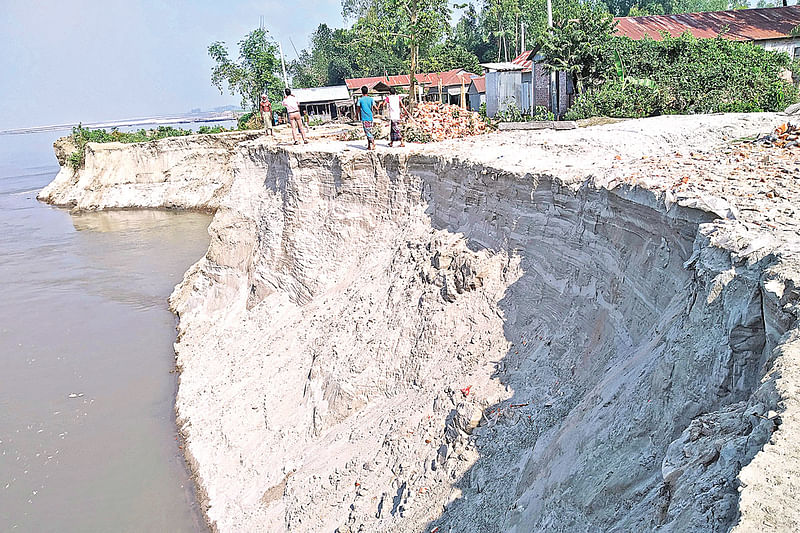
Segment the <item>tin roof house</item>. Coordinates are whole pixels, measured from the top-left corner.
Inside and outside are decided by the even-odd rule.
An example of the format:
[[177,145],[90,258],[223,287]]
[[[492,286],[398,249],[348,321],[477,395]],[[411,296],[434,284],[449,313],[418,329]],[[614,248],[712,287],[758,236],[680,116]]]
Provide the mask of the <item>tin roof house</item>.
[[[445,72],[423,73],[416,74],[415,78],[419,87],[418,91],[419,96],[427,100],[440,101],[456,104],[460,103],[460,97],[463,85],[465,94],[470,84],[470,80],[477,75],[462,69],[453,69]],[[366,86],[370,92],[388,93],[390,86],[402,91],[407,92],[410,86],[410,74],[390,76],[380,76],[345,79],[346,86],[353,96],[358,96],[362,86]]]
[[621,17],[614,19],[618,22],[616,34],[638,40],[646,37],[661,40],[663,34],[678,36],[688,32],[698,38],[713,38],[719,36],[731,40],[751,42],[768,50],[787,52],[792,58],[800,58],[800,35],[796,30],[800,25],[800,5],[781,7],[745,9],[710,12],[704,12],[636,17]]
[[[800,5],[783,7],[763,8],[636,17],[617,17],[616,35],[638,40],[648,37],[658,40],[663,39],[663,34],[678,36],[688,32],[699,38],[713,38],[720,36],[727,39],[750,42],[769,50],[788,53],[792,58],[800,58],[800,35],[797,30],[800,26]],[[523,52],[510,63],[521,68],[517,71],[508,65],[490,64],[483,65],[487,70],[486,94],[487,112],[490,116],[506,107],[505,101],[515,101],[520,109],[527,110],[533,105],[549,107],[549,73],[538,63],[544,58],[535,50]],[[557,87],[559,114],[565,113],[575,93],[571,78],[562,72],[557,75]],[[499,81],[491,82],[490,77],[496,77]],[[493,71],[499,74],[489,75]]]
[[471,111],[479,111],[481,104],[486,103],[486,80],[485,76],[477,76],[471,79],[467,92],[468,101],[469,105],[468,106]]
[[301,113],[307,113],[312,116],[316,116],[331,120],[335,120],[342,115],[352,115],[352,103],[349,92],[346,85],[335,86],[308,88],[297,88],[292,90],[299,103]]

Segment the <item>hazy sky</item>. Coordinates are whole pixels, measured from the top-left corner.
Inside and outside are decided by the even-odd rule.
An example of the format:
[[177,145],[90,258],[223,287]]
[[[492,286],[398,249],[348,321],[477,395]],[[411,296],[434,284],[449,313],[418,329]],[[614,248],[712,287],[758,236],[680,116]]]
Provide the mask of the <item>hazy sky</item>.
[[237,55],[236,43],[248,32],[258,27],[261,15],[273,38],[282,42],[287,60],[296,57],[289,40],[290,36],[298,50],[307,46],[309,36],[320,22],[342,26],[340,0],[247,1],[223,0],[0,0],[0,129],[85,121],[109,120],[187,111],[197,107],[205,109],[240,102],[238,97],[220,94],[210,83],[211,62],[206,50],[211,41],[225,41],[233,57]]

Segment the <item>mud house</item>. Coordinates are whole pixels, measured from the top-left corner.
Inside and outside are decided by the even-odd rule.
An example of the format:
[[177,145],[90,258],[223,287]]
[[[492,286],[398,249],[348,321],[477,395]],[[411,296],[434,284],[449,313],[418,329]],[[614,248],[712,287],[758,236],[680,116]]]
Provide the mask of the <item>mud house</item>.
[[637,40],[649,37],[656,40],[662,40],[664,34],[678,36],[687,32],[698,38],[713,38],[719,36],[731,40],[751,42],[768,50],[785,52],[795,59],[800,58],[800,34],[797,30],[800,25],[800,5],[782,7],[762,8],[635,17],[617,17],[617,35]]
[[300,104],[300,111],[309,115],[323,118],[327,120],[334,120],[343,115],[353,115],[352,102],[346,85],[335,86],[293,89],[293,93]]

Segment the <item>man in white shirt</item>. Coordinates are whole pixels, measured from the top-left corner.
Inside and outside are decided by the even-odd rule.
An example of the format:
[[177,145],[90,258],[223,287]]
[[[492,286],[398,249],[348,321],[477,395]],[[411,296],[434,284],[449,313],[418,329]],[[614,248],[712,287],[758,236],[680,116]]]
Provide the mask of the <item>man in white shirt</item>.
[[295,127],[299,131],[302,139],[305,144],[309,142],[306,140],[300,112],[299,103],[296,97],[292,94],[291,89],[287,88],[285,90],[285,97],[282,102],[286,109],[286,110],[294,144],[299,144],[295,131]]
[[402,114],[409,114],[394,86],[390,87],[390,94],[384,98],[384,105],[388,106],[390,125],[390,142],[388,146],[392,147],[395,141],[399,141],[401,147],[405,147],[402,137],[401,122]]

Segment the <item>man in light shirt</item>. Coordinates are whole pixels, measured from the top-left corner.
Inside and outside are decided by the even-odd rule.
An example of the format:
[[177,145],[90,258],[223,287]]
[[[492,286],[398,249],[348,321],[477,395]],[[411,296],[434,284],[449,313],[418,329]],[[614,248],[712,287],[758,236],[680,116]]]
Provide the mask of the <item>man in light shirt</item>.
[[304,143],[308,145],[308,141],[306,140],[300,112],[299,103],[296,97],[292,94],[291,89],[287,88],[285,90],[285,97],[282,103],[285,106],[293,140],[295,145],[299,144],[295,131],[297,128]]
[[390,141],[388,146],[392,147],[394,143],[399,141],[401,147],[405,147],[402,137],[401,121],[402,113],[408,115],[408,112],[394,86],[389,88],[390,94],[384,98],[384,105],[388,106],[390,125]]

